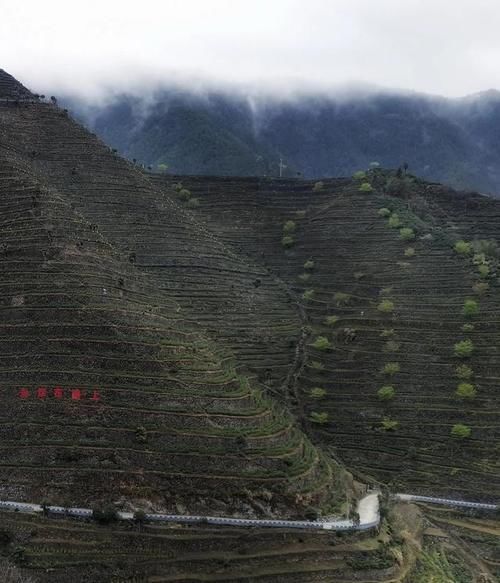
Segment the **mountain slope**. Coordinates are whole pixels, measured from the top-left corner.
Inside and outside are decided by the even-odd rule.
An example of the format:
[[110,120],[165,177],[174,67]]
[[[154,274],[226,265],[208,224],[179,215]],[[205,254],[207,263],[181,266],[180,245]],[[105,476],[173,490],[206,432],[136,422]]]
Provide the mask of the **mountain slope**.
[[[308,428],[319,443],[332,447],[354,474],[370,476],[398,490],[439,493],[447,496],[496,499],[500,494],[500,467],[496,456],[500,432],[497,382],[500,377],[498,323],[500,304],[498,278],[500,202],[484,196],[457,193],[442,186],[411,180],[411,190],[403,194],[404,181],[380,170],[367,176],[375,192],[361,193],[357,182],[349,180],[324,181],[323,189],[315,193],[312,182],[157,176],[167,187],[180,179],[202,203],[194,213],[227,242],[255,257],[261,257],[300,297],[310,331],[306,345],[305,365],[298,374],[299,410],[310,420]],[[471,341],[472,355],[456,355],[455,344]],[[287,249],[280,244],[287,221],[294,243]],[[464,256],[453,249],[460,239],[474,243]],[[451,431],[463,424],[472,432],[460,440]],[[466,302],[472,301],[479,313],[464,315]]]
[[[283,406],[268,395],[257,382],[238,373],[230,347],[233,335],[252,333],[252,338],[234,341],[240,368],[248,371],[254,361],[269,369],[270,383],[286,373],[293,348],[289,340],[295,332],[294,315],[279,284],[262,269],[239,258],[175,204],[166,199],[151,183],[52,105],[40,104],[30,97],[17,106],[0,105],[0,188],[3,212],[0,240],[3,299],[0,362],[0,384],[4,405],[1,411],[1,497],[75,504],[94,503],[104,499],[181,511],[299,513],[310,504],[326,504],[342,492],[328,459],[312,445]],[[200,323],[211,328],[217,323],[224,338],[219,347]],[[264,354],[272,332],[280,336],[276,353]],[[252,285],[258,275],[262,285]]]
[[198,95],[185,92],[165,91],[153,96],[136,97],[122,96],[105,105],[70,102],[70,107],[108,143],[126,155],[148,165],[168,164],[171,173],[278,176],[280,156],[286,160],[288,177],[298,172],[309,178],[348,175],[376,160],[384,167],[398,167],[407,161],[414,173],[428,179],[443,181],[460,188],[471,188],[493,194],[500,191],[500,146],[496,130],[500,116],[500,98],[498,92],[488,92],[465,99],[450,100],[423,95],[377,92],[338,97],[304,97],[291,100],[252,98],[214,92]]

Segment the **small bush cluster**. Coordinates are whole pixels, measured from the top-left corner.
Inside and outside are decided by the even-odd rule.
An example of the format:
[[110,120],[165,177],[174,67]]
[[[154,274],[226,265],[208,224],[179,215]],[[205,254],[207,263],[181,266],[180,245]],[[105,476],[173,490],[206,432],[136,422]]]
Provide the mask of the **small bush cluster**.
[[391,376],[400,372],[400,364],[396,362],[390,362],[385,364],[382,370],[382,373]]
[[312,345],[315,349],[320,350],[326,350],[330,348],[331,344],[327,337],[323,336],[318,336],[315,340]]
[[453,437],[462,439],[470,437],[471,433],[471,429],[467,425],[461,424],[454,424],[451,430],[451,434]]
[[308,365],[311,369],[315,370],[320,371],[324,370],[325,366],[324,364],[319,361],[313,360]]
[[191,209],[194,209],[199,207],[200,205],[200,200],[197,198],[190,198],[187,202],[186,206]]
[[463,382],[458,385],[456,392],[457,395],[462,398],[471,398],[475,397],[477,391],[474,385],[470,383],[464,382]]
[[323,424],[327,423],[329,418],[328,413],[324,412],[318,412],[312,411],[309,416],[309,420],[314,423],[319,424]]
[[394,310],[394,304],[391,300],[387,299],[383,299],[377,306],[377,310],[381,312],[382,313],[392,313]]
[[310,396],[317,399],[323,398],[326,394],[326,390],[324,388],[318,387],[314,387],[316,388],[311,389]]
[[387,431],[392,431],[396,430],[399,426],[399,422],[391,419],[392,418],[386,417],[381,421],[381,426],[382,430]]
[[392,213],[390,217],[389,216],[388,225],[392,228],[400,228],[401,226],[401,221],[398,214],[396,213]]
[[455,242],[454,249],[458,254],[463,255],[470,255],[472,252],[472,244],[463,240],[462,240]]
[[326,317],[324,323],[328,326],[333,326],[338,322],[339,318],[339,317],[335,315],[331,315]]
[[182,201],[187,202],[191,197],[191,193],[188,189],[182,188],[178,191],[178,196]]
[[462,341],[457,342],[454,346],[454,352],[457,357],[462,358],[467,358],[471,356],[474,350],[474,346],[471,340],[467,339]]
[[334,295],[334,300],[338,306],[348,305],[350,301],[351,297],[350,294],[349,294],[342,292],[336,292]]
[[377,394],[380,400],[385,400],[383,401],[391,400],[393,399],[395,395],[395,391],[394,387],[389,385],[385,385],[378,390]]
[[314,296],[314,292],[315,293],[313,289],[309,289],[303,292],[305,293],[302,294],[302,298],[307,301],[312,300]]
[[464,364],[463,364],[456,367],[455,372],[455,376],[460,379],[467,380],[471,379],[474,375],[473,370],[468,366]]
[[286,235],[281,239],[281,243],[284,248],[289,248],[293,246],[295,242],[294,238],[292,236]]
[[415,239],[415,233],[412,228],[405,227],[400,229],[399,234],[400,232],[400,238],[405,241],[409,241]]
[[472,299],[466,299],[463,306],[462,310],[462,314],[466,317],[469,318],[475,316],[479,313],[479,307],[478,302]]

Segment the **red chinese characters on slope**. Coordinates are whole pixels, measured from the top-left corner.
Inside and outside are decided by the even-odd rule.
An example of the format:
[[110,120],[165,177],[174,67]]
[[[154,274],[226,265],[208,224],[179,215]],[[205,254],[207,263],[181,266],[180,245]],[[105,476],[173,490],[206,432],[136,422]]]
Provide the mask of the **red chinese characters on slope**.
[[51,389],[43,386],[39,386],[34,391],[24,387],[19,389],[18,394],[18,398],[25,400],[32,398],[40,400],[52,399],[61,400],[67,398],[74,401],[88,401],[97,402],[101,400],[101,395],[97,389],[87,391],[77,388],[65,389],[61,386],[57,386]]

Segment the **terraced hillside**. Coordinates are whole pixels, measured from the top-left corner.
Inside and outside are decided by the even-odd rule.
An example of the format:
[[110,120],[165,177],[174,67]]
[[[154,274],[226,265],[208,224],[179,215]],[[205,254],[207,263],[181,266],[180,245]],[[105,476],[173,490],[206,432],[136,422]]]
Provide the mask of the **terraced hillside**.
[[5,100],[14,100],[19,99],[23,100],[26,99],[31,100],[35,97],[29,90],[20,83],[12,76],[2,69],[0,69],[0,99]]
[[67,113],[51,104],[35,101],[31,97],[17,107],[5,106],[0,110],[0,146],[8,148],[17,161],[26,163],[37,175],[38,180],[65,193],[73,205],[90,223],[98,226],[100,231],[125,259],[155,278],[158,286],[179,302],[188,317],[206,328],[235,352],[241,369],[254,371],[262,381],[278,386],[286,376],[300,330],[300,319],[288,296],[278,282],[257,262],[243,259],[181,208],[179,204],[168,199],[138,169],[115,154],[93,135],[68,117]]
[[376,538],[367,533],[359,534],[297,531],[223,528],[164,526],[134,524],[103,526],[70,520],[45,518],[3,513],[0,529],[0,570],[3,556],[12,556],[22,571],[35,578],[38,583],[93,582],[139,583],[180,582],[264,582],[308,583],[326,581],[369,583],[377,580],[381,583],[393,581],[411,565],[413,549],[412,542],[404,533],[409,517],[395,515],[382,529]]
[[[299,515],[307,506],[339,504],[344,494],[330,463],[304,436],[284,408],[274,402],[256,384],[236,372],[234,358],[226,347],[218,347],[193,320],[194,310],[186,316],[175,296],[159,289],[157,276],[143,272],[124,251],[107,240],[105,226],[113,215],[101,214],[104,227],[92,222],[77,209],[73,198],[32,174],[32,163],[23,159],[20,143],[6,138],[8,123],[2,124],[0,160],[2,302],[0,381],[3,405],[0,411],[0,497],[78,504],[109,500],[127,505],[225,513]],[[39,104],[31,103],[0,109],[2,120],[32,112]],[[225,247],[207,235],[215,243],[208,249],[223,251]],[[119,230],[120,224],[115,220],[110,230]],[[216,265],[226,260],[220,256],[213,259]],[[278,288],[268,276],[270,290]],[[175,207],[166,202],[165,207],[174,213]],[[91,196],[87,189],[80,196]]]
[[497,273],[500,203],[477,195],[460,195],[436,185],[415,181],[411,194],[387,194],[387,185],[395,177],[380,171],[366,177],[374,191],[360,192],[361,181],[327,181],[314,187],[314,183],[200,177],[157,177],[174,198],[173,186],[180,181],[200,203],[194,214],[231,246],[261,261],[288,284],[302,306],[309,330],[303,365],[298,371],[299,415],[306,415],[317,441],[334,449],[344,462],[362,477],[370,477],[396,488],[478,498],[498,497],[500,493],[498,381],[500,377],[498,328],[500,309]]

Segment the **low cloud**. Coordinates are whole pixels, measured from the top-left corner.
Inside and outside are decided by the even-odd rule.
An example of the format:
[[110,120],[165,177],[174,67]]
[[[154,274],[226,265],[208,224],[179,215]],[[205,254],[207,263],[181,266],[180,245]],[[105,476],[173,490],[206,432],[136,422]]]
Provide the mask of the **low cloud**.
[[75,3],[58,0],[39,2],[28,0],[20,4],[0,0],[3,9],[0,24],[0,66],[38,92],[71,94],[96,99],[122,92],[142,93],[166,85],[212,88],[218,86],[273,92],[294,91],[327,91],[357,82],[455,96],[500,86],[500,37],[497,30],[500,8],[497,0],[296,0],[145,0],[139,3],[128,0],[91,0]]

